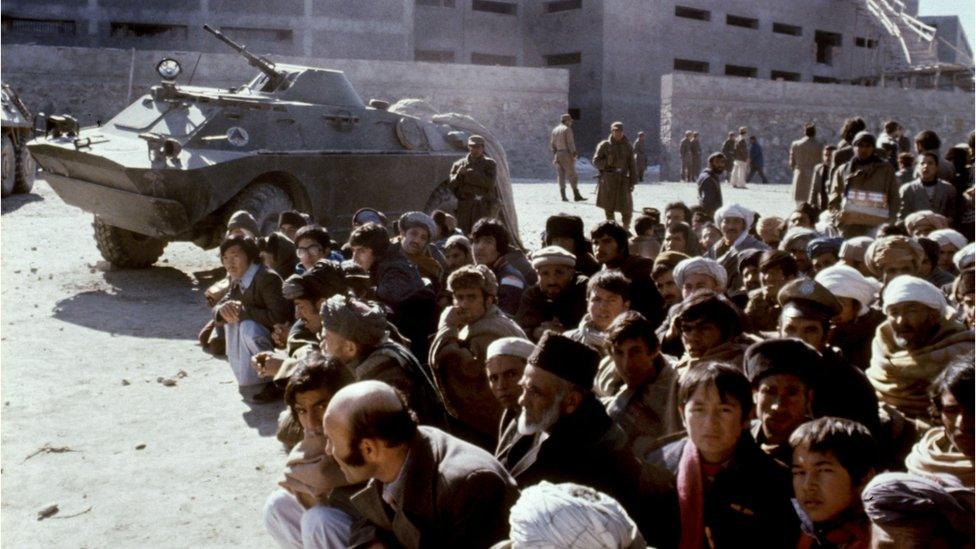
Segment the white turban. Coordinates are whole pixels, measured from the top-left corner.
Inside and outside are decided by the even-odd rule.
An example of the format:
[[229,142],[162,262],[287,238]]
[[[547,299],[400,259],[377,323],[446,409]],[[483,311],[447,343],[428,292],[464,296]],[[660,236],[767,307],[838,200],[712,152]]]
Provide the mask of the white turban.
[[486,354],[486,361],[496,356],[504,355],[511,356],[527,360],[535,348],[535,344],[527,339],[519,337],[504,337],[494,341],[488,346]]
[[926,237],[937,242],[940,247],[947,245],[951,245],[958,250],[964,248],[967,244],[966,238],[960,233],[953,229],[941,229],[930,232]]
[[788,230],[781,241],[779,247],[780,250],[789,252],[797,244],[804,252],[809,241],[820,236],[815,230],[804,227],[793,227]]
[[727,218],[737,218],[745,221],[747,230],[751,226],[754,220],[755,216],[754,212],[738,204],[732,204],[721,207],[717,210],[714,216],[714,221],[717,226],[721,224],[722,219]]
[[679,289],[683,286],[685,277],[696,274],[702,274],[710,277],[717,281],[719,287],[724,290],[727,284],[728,276],[724,267],[716,261],[712,259],[700,257],[693,257],[679,262],[675,267],[672,274],[675,282]]
[[874,301],[875,297],[881,286],[875,279],[866,277],[856,269],[844,264],[836,264],[818,272],[815,277],[815,281],[821,284],[836,297],[842,297],[857,300],[861,305],[859,315],[865,314],[868,310],[870,304]]
[[953,256],[953,262],[956,268],[960,272],[971,269],[976,265],[976,243],[970,243],[956,252]]
[[523,489],[519,498],[510,511],[510,540],[515,547],[538,548],[559,548],[580,549],[629,547],[639,542],[641,547],[646,545],[634,522],[620,504],[612,498],[591,488],[571,483],[555,484],[542,480],[539,484]]
[[948,304],[941,290],[928,281],[909,275],[899,275],[886,285],[882,298],[886,314],[891,306],[902,303],[917,302],[936,310],[941,314],[945,314]]

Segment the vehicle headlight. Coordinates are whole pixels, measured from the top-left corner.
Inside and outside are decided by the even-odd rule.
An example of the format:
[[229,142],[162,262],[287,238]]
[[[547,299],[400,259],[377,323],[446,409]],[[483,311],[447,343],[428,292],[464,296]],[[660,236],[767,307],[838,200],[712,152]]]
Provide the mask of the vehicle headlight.
[[177,60],[170,58],[164,58],[157,64],[156,68],[157,72],[163,80],[171,81],[176,79],[182,71],[182,68],[180,64]]

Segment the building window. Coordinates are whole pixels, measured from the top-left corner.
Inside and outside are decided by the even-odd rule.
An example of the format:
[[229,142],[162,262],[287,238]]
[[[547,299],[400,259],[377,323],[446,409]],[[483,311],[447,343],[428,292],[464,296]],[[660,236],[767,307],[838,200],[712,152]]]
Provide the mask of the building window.
[[455,55],[454,51],[446,50],[423,50],[417,49],[415,52],[415,60],[418,61],[427,62],[450,63],[455,61]]
[[833,65],[834,57],[834,48],[840,48],[842,41],[842,36],[837,33],[816,30],[815,34],[816,54],[816,62],[820,64]]
[[471,63],[475,64],[484,65],[516,66],[516,56],[498,55],[474,52],[471,53]]
[[570,53],[544,55],[546,66],[558,66],[580,64],[581,62],[581,52],[574,52]]
[[793,36],[802,36],[802,27],[798,26],[781,23],[775,23],[774,21],[772,28],[773,32],[775,33]]
[[776,80],[798,82],[801,78],[799,73],[791,72],[787,71],[783,71],[771,70],[771,76],[772,80]]
[[517,5],[514,3],[494,1],[495,0],[472,0],[472,10],[507,15],[517,15]]
[[757,76],[757,69],[754,67],[750,67],[731,65],[725,65],[725,75],[734,76],[754,78]]
[[710,21],[710,13],[709,11],[679,5],[675,7],[675,16],[688,19],[692,19],[702,21]]
[[581,114],[581,110],[578,108],[568,108],[568,112],[574,121],[575,120],[580,120]]
[[293,39],[293,31],[289,29],[251,28],[235,27],[222,27],[222,31],[236,40],[244,43],[257,41],[262,42],[291,42]]
[[175,25],[142,23],[111,22],[110,33],[111,37],[126,38],[170,38],[187,39],[187,26],[183,25]]
[[759,23],[758,19],[739,16],[729,14],[726,18],[726,25],[752,29],[758,29]]
[[840,83],[839,79],[831,77],[813,76],[812,82],[817,83],[828,83],[833,84]]
[[582,9],[582,0],[555,0],[544,3],[544,8],[546,13],[552,13]]
[[709,73],[709,63],[701,61],[688,60],[682,59],[674,59],[673,68],[677,71],[705,73]]
[[426,6],[440,7],[455,8],[455,0],[416,0],[416,4]]
[[872,49],[877,47],[879,41],[872,39],[861,37],[855,37],[855,46],[859,47]]
[[56,20],[36,19],[9,17],[4,16],[2,19],[2,31],[38,35],[63,35],[68,36],[75,35],[77,31],[76,22],[73,20]]

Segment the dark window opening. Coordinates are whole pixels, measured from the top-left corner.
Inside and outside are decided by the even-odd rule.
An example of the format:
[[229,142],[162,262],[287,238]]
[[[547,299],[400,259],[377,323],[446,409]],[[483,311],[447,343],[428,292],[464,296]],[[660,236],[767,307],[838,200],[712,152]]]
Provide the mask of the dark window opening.
[[569,108],[568,111],[573,120],[580,120],[581,114],[581,110],[578,108]]
[[729,14],[726,18],[726,25],[752,29],[758,29],[759,23],[758,19],[739,16]]
[[517,15],[517,5],[513,3],[495,1],[491,0],[472,0],[472,10],[507,15]]
[[781,23],[775,23],[774,21],[772,29],[774,33],[783,34],[793,36],[802,36],[802,27]]
[[417,5],[440,7],[455,8],[455,0],[416,0]]
[[817,83],[828,83],[833,84],[840,83],[839,79],[831,77],[813,76],[812,82]]
[[675,6],[675,16],[683,18],[705,21],[710,21],[710,11],[683,6]]
[[703,73],[709,73],[709,62],[680,59],[674,59],[673,66],[674,70],[681,71]]
[[161,24],[139,23],[111,22],[110,33],[111,37],[130,38],[176,38],[187,39],[187,26],[183,25],[173,25]]
[[820,64],[833,65],[835,53],[834,49],[840,47],[842,42],[841,34],[817,30],[815,33],[816,55],[816,62]]
[[2,19],[2,31],[39,35],[75,35],[77,31],[77,26],[75,20],[51,20],[8,17],[4,16]]
[[574,52],[570,53],[544,55],[546,66],[558,66],[580,64],[581,62],[581,52]]
[[223,27],[222,31],[229,36],[234,37],[235,41],[240,41],[246,43],[250,41],[277,42],[291,42],[293,38],[293,30],[287,29],[253,28]]
[[859,47],[872,49],[877,47],[878,41],[875,39],[866,38],[862,37],[855,37],[855,46]]
[[498,55],[473,52],[471,55],[471,64],[487,65],[516,66],[516,56]]
[[757,69],[754,67],[750,67],[731,65],[725,65],[725,74],[729,76],[733,76],[755,78],[757,75]]
[[771,77],[773,80],[777,80],[797,82],[800,81],[801,77],[799,73],[791,72],[787,71],[783,71],[771,70]]
[[417,49],[415,52],[415,61],[428,62],[450,63],[455,61],[455,55],[454,51],[448,50],[423,50]]
[[556,1],[545,2],[544,7],[546,13],[552,13],[582,9],[582,0],[554,0]]

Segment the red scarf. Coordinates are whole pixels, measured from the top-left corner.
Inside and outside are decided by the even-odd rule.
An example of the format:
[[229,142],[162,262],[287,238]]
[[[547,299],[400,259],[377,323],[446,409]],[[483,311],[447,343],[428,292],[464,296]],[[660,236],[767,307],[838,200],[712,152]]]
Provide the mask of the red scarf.
[[701,549],[705,529],[704,518],[704,488],[699,451],[689,439],[683,449],[678,466],[677,479],[677,490],[680,514],[681,534],[679,549]]

